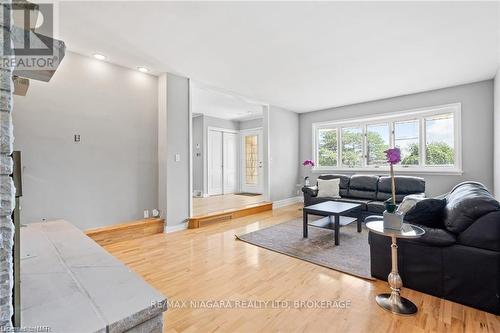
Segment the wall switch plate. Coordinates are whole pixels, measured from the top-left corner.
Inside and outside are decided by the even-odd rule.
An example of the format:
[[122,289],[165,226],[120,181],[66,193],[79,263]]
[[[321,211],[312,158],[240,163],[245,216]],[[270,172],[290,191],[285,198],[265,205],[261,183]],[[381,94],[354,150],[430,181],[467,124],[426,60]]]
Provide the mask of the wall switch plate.
[[179,162],[180,160],[180,154],[178,153],[176,154],[175,155],[175,162]]

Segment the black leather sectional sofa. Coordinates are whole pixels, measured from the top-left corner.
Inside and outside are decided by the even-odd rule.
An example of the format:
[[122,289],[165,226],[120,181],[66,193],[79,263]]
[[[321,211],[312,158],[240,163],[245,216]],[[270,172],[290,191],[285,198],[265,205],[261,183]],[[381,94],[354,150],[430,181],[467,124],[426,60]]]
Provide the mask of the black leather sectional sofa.
[[[318,191],[317,186],[305,187],[302,188],[304,196],[304,205],[307,206],[327,201],[334,201],[349,202],[361,204],[361,210],[352,213],[355,217],[364,218],[370,215],[378,214],[382,214],[385,208],[383,203],[392,196],[391,191],[391,178],[387,176],[367,175],[352,175],[352,176],[337,174],[322,175],[317,178],[322,179],[340,179],[340,198],[318,197]],[[425,189],[425,182],[423,178],[406,176],[395,176],[396,190],[396,201],[401,202],[406,195],[415,194],[420,194],[424,195]]]
[[[445,196],[446,204],[442,217],[442,224],[432,228],[420,225],[426,232],[422,238],[412,240],[398,239],[398,267],[404,286],[419,291],[500,315],[500,204],[481,183],[467,182],[458,185]],[[386,281],[391,268],[390,238],[369,232],[369,238],[372,276]]]

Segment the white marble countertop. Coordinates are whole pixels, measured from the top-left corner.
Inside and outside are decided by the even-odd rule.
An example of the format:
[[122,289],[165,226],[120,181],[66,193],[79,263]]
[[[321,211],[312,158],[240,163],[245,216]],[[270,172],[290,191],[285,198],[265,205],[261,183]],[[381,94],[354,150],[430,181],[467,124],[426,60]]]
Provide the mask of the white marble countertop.
[[31,224],[21,229],[21,321],[23,327],[36,327],[45,326],[50,328],[52,332],[123,332],[160,315],[166,310],[166,298],[149,285],[145,281],[78,229],[66,221],[59,220],[50,222]]

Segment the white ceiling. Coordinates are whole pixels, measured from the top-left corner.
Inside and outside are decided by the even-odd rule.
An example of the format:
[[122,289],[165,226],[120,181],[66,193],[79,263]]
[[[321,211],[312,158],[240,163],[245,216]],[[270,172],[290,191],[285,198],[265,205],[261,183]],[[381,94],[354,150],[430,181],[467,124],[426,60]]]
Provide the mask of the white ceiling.
[[263,117],[263,105],[249,101],[239,96],[215,90],[198,83],[191,82],[190,99],[191,97],[191,110],[194,115],[202,114],[222,119],[239,121],[255,119]]
[[87,55],[97,52],[107,55],[111,61],[128,67],[147,66],[157,73],[167,71],[184,75],[204,83],[299,112],[303,112],[423,91],[492,78],[497,68],[498,3],[493,2],[239,2],[66,2],[59,4],[60,35],[66,42],[70,50]]

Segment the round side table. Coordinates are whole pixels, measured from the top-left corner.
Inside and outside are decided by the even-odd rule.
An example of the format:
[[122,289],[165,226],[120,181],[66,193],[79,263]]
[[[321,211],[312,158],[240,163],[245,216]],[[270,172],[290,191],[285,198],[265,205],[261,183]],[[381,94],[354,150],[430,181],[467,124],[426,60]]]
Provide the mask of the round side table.
[[392,291],[388,293],[381,294],[376,296],[376,301],[379,306],[395,314],[408,315],[413,315],[418,311],[417,306],[409,300],[399,295],[403,284],[400,276],[398,270],[397,238],[419,238],[426,232],[421,228],[414,225],[403,223],[403,226],[401,230],[390,229],[384,228],[382,219],[375,221],[367,222],[366,227],[371,231],[375,233],[391,237],[392,241],[391,250],[392,268],[388,278],[389,285]]

